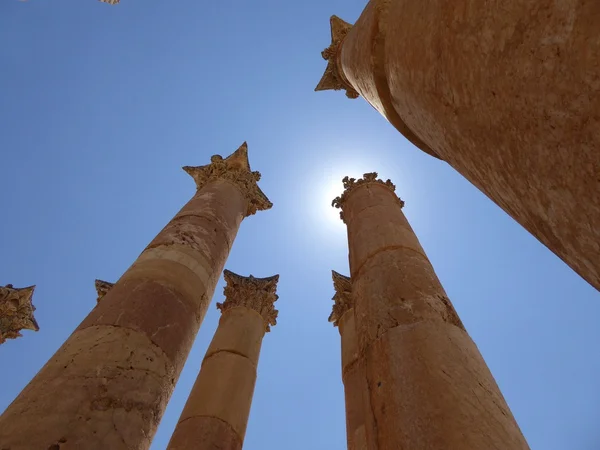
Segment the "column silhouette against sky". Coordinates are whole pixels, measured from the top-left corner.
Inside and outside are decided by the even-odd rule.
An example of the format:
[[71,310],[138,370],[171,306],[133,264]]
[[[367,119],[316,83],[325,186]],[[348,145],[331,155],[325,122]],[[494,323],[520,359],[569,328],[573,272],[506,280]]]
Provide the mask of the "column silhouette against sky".
[[588,17],[597,17],[600,10],[595,2],[576,8],[573,3],[544,0],[533,5],[526,2],[507,3],[499,0],[488,2],[485,8],[466,8],[462,2],[418,2],[370,0],[353,27],[334,15],[331,19],[331,45],[321,54],[328,62],[325,73],[315,90],[344,89],[350,98],[363,97],[412,143],[421,150],[448,163],[596,288],[600,289],[600,155],[600,85],[597,81],[597,63],[600,57],[600,40],[596,39],[598,24]]
[[193,387],[168,446],[168,450],[211,450],[219,448],[230,450],[241,450],[244,439],[252,401],[257,374],[257,369],[263,337],[276,322],[278,311],[273,307],[278,298],[276,292],[279,275],[266,278],[245,277],[226,270],[223,275],[227,284],[224,289],[225,302],[216,304],[222,313],[217,330],[203,360],[200,372]]
[[238,150],[225,159],[218,155],[213,156],[209,165],[183,168],[196,180],[197,192],[146,248],[133,264],[112,287],[62,346],[0,417],[0,444],[12,450],[48,449],[60,444],[92,450],[113,449],[149,448],[164,411],[203,319],[243,218],[273,206],[257,185],[260,174],[250,170],[245,142]]

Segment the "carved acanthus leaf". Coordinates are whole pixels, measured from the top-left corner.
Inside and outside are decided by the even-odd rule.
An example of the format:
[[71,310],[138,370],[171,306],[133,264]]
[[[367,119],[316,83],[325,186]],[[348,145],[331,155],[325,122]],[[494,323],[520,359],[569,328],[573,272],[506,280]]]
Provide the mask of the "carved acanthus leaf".
[[323,58],[328,61],[327,67],[320,81],[314,91],[331,90],[345,90],[348,98],[354,99],[359,97],[359,94],[345,78],[339,66],[339,58],[341,50],[341,46],[344,39],[353,26],[334,15],[330,18],[331,30],[331,45],[321,53]]
[[107,3],[113,5],[117,4],[121,1],[119,0],[98,0],[101,2]]
[[98,303],[108,292],[114,285],[114,283],[107,282],[102,280],[96,279],[95,282],[95,287],[98,295],[97,300]]
[[332,299],[334,302],[333,308],[328,320],[333,323],[334,326],[338,326],[340,319],[346,312],[354,307],[354,301],[352,293],[352,286],[350,277],[342,275],[337,272],[332,270],[332,277],[335,291],[335,295]]
[[18,289],[9,284],[4,287],[0,287],[0,345],[7,339],[14,339],[22,336],[20,331],[25,329],[29,330],[38,331],[39,327],[35,319],[33,314],[36,308],[32,305],[32,297],[35,286]]
[[226,298],[223,303],[217,303],[217,308],[223,312],[236,307],[243,307],[255,310],[263,317],[265,325],[266,332],[270,332],[270,326],[276,325],[277,321],[278,312],[274,307],[274,303],[278,298],[276,291],[279,275],[265,278],[257,278],[252,276],[244,277],[225,269],[224,276],[226,283],[224,290],[224,294]]
[[257,183],[261,179],[261,174],[256,171],[251,171],[248,159],[247,144],[245,141],[235,152],[226,158],[219,155],[212,155],[210,164],[203,166],[186,166],[182,168],[194,178],[198,190],[202,189],[205,185],[212,181],[219,179],[223,179],[232,183],[241,191],[248,201],[248,209],[245,215],[253,215],[259,210],[265,210],[270,209],[273,205],[259,187]]
[[[378,173],[376,172],[362,174],[364,178],[357,179],[346,176],[342,180],[344,188],[344,192],[332,201],[332,207],[342,209],[340,213],[340,218],[345,222],[343,211],[344,204],[351,193],[356,189],[361,186],[375,183],[383,185],[390,189],[392,193],[395,192],[396,186],[389,179],[385,181],[378,179]],[[404,201],[398,198],[399,204],[401,208],[404,207]]]

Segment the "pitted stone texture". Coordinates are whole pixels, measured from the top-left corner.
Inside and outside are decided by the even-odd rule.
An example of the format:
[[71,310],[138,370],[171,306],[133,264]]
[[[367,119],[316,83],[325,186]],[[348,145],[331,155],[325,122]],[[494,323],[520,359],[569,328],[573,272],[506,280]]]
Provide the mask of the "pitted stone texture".
[[[206,292],[199,292],[192,297],[172,286],[150,279],[129,279],[125,278],[115,285],[101,303],[102,308],[98,307],[91,311],[78,328],[78,330],[100,325],[124,327],[144,334],[157,346],[162,349],[173,365],[178,371],[182,369],[200,324],[199,319],[206,309],[208,302],[203,301]],[[127,309],[123,308],[123,304],[127,304]]]
[[401,325],[388,331],[369,348],[366,357],[369,398],[375,421],[373,432],[376,436],[377,449],[401,448],[431,450],[443,449],[454,450],[508,449],[515,450],[529,448],[494,380],[473,342],[463,330],[440,322],[425,321],[409,325]]
[[[256,367],[254,363],[244,356],[229,352],[219,352],[210,356],[203,362],[201,370],[180,418],[179,423],[183,423],[187,420],[197,417],[215,417],[231,425],[242,441],[245,434],[256,378]],[[179,434],[180,430],[176,430],[175,434]]]
[[597,67],[600,62],[600,43],[596,18],[600,12],[599,3],[582,0],[518,2],[491,1],[483,8],[473,8],[467,0],[451,2],[436,0],[425,3],[405,0],[371,0],[342,43],[341,69],[351,84],[402,133],[418,147],[445,160],[596,288],[600,289],[600,173],[600,79]]
[[257,367],[263,338],[265,334],[265,327],[263,317],[255,311],[244,307],[236,307],[226,310],[221,316],[218,327],[206,353],[205,360],[219,352],[228,352],[235,353],[247,358]]
[[460,321],[456,322],[457,316],[429,261],[420,254],[401,248],[378,253],[363,266],[361,274],[354,282],[354,290],[356,298],[355,314],[357,318],[357,331],[359,343],[359,352],[363,353],[372,342],[391,328],[425,320],[443,321],[462,328]]
[[22,336],[20,331],[25,329],[29,330],[38,331],[39,327],[33,315],[35,308],[32,303],[32,298],[35,286],[23,288],[14,288],[10,283],[4,287],[0,287],[0,344],[4,343],[7,339],[14,339]]
[[242,441],[229,424],[215,417],[197,416],[199,417],[192,417],[177,425],[177,433],[174,434],[168,445],[169,450],[242,450]]
[[0,448],[14,450],[49,449],[59,441],[64,449],[113,450],[148,449],[176,380],[177,376],[168,357],[142,333],[120,327],[108,326],[94,326],[75,332],[0,417]]

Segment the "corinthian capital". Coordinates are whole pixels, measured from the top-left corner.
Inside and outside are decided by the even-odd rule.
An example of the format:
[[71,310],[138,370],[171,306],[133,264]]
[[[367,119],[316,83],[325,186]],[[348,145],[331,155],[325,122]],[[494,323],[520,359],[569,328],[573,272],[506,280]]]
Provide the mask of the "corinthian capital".
[[114,285],[114,283],[107,282],[102,280],[96,279],[95,282],[95,287],[98,295],[97,300],[98,303],[108,292]]
[[274,303],[278,298],[276,291],[279,275],[265,278],[257,278],[252,276],[244,277],[225,269],[224,276],[226,283],[224,290],[224,294],[226,298],[223,303],[217,303],[217,308],[223,312],[236,307],[243,307],[255,310],[263,317],[265,325],[266,332],[270,332],[270,326],[275,325],[278,312],[274,307]]
[[270,209],[273,205],[259,187],[257,183],[261,176],[259,172],[255,171],[251,171],[248,159],[247,144],[245,141],[234,153],[225,158],[219,155],[215,155],[211,157],[211,163],[207,165],[194,167],[188,166],[182,168],[194,178],[198,190],[202,189],[206,184],[217,179],[223,179],[232,183],[241,191],[248,201],[248,210],[246,215],[253,215],[259,210],[265,210]]
[[0,287],[0,344],[4,343],[7,339],[14,339],[22,336],[20,331],[24,329],[38,331],[39,327],[33,315],[35,308],[32,303],[32,297],[35,286],[18,289],[9,284],[4,287]]
[[[362,174],[364,178],[357,179],[346,176],[342,180],[344,188],[344,192],[332,201],[332,207],[343,209],[340,213],[340,217],[345,223],[343,211],[344,204],[353,191],[361,186],[371,184],[379,184],[388,188],[391,192],[395,193],[396,186],[389,179],[384,182],[383,180],[377,178],[379,174],[376,172]],[[404,205],[404,201],[398,198],[401,209]]]
[[352,293],[352,286],[350,277],[342,275],[337,272],[332,270],[332,276],[335,292],[335,294],[332,299],[334,302],[333,308],[328,320],[333,323],[334,326],[338,326],[339,321],[346,312],[354,307],[354,301]]
[[328,62],[325,72],[314,91],[331,90],[345,90],[348,98],[354,99],[359,97],[358,93],[346,79],[340,67],[341,46],[344,39],[353,26],[334,15],[330,17],[331,33],[331,45],[321,53],[322,57]]

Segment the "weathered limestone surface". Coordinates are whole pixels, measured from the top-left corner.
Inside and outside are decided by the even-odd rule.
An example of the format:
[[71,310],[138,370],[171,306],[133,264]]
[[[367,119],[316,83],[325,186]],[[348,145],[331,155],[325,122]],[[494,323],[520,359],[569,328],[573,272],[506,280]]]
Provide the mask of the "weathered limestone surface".
[[63,345],[0,417],[0,448],[14,450],[48,449],[60,443],[60,447],[91,450],[148,448],[201,323],[241,222],[245,216],[272,206],[256,185],[259,175],[250,171],[245,144],[228,158],[213,157],[211,165],[186,169],[197,180],[197,193],[146,248],[135,262],[111,288]]
[[330,322],[337,326],[341,337],[342,378],[344,385],[346,416],[346,422],[347,444],[348,450],[361,450],[367,448],[365,429],[365,415],[369,412],[367,383],[364,360],[359,358],[354,313],[354,299],[352,293],[351,279],[332,270],[335,292],[333,310],[329,318]]
[[[477,187],[596,288],[600,289],[600,107],[600,28],[598,22],[600,3],[586,0],[520,2],[488,1],[483,8],[475,1],[371,0],[355,24],[323,55],[330,61],[324,80],[330,79],[332,73],[363,97],[409,140],[422,150],[447,162]],[[344,29],[339,18],[332,18],[332,30]]]
[[368,450],[423,449],[473,450],[490,449],[525,449],[529,448],[501,393],[477,348],[470,338],[448,298],[423,250],[401,210],[403,204],[394,193],[395,187],[390,181],[377,180],[377,173],[370,173],[360,180],[344,179],[345,193],[333,201],[334,205],[342,208],[344,220],[348,227],[351,273],[358,360],[365,366],[367,385],[365,424],[367,446]]
[[23,288],[15,288],[10,283],[4,287],[0,287],[0,344],[4,343],[7,339],[15,339],[23,335],[19,332],[24,329],[28,330],[39,331],[39,327],[33,315],[35,308],[32,303],[32,298],[35,286]]
[[223,312],[219,325],[205,356],[198,376],[167,448],[171,450],[188,450],[192,448],[199,450],[238,450],[242,448],[254,390],[258,362],[263,336],[276,322],[277,312],[274,308],[274,303],[277,299],[276,290],[279,275],[267,278],[243,277],[226,270],[224,274],[227,284],[224,290],[226,301],[216,305]]

